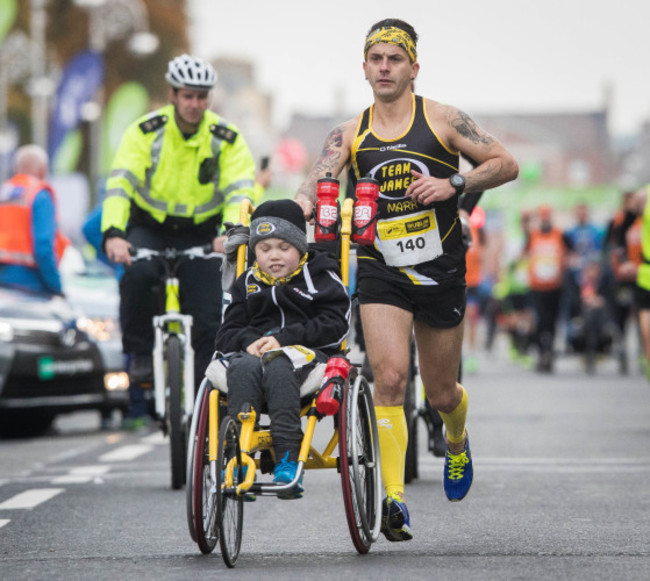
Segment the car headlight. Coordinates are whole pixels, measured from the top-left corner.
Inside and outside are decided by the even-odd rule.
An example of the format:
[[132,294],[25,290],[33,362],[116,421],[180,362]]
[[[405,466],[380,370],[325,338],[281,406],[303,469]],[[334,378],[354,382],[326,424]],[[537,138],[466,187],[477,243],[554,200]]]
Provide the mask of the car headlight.
[[129,378],[127,372],[110,372],[104,375],[104,384],[106,389],[111,392],[118,391],[126,391],[129,387]]
[[0,341],[11,342],[14,338],[14,330],[11,324],[5,321],[0,321]]
[[81,331],[87,333],[90,337],[99,342],[108,341],[115,337],[117,331],[117,327],[114,320],[109,317],[96,317],[94,318],[82,317],[77,320],[77,328]]

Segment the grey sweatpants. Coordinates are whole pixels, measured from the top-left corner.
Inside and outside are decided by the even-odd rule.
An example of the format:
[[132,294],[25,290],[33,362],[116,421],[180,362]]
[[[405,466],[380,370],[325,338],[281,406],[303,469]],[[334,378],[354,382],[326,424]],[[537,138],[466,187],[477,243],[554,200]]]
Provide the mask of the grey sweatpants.
[[261,359],[247,353],[240,353],[232,357],[227,372],[228,394],[228,414],[235,418],[244,404],[249,403],[260,417],[262,409],[267,409],[271,421],[270,428],[277,462],[282,460],[287,452],[289,461],[297,461],[302,437],[300,415],[300,386],[312,367],[295,370],[289,358],[283,355],[279,355],[264,365]]

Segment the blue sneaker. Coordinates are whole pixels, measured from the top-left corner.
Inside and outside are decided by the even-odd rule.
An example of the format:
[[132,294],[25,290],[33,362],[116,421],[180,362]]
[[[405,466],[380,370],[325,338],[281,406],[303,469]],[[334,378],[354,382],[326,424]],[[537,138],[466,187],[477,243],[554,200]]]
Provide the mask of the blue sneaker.
[[451,501],[460,501],[466,496],[470,489],[473,479],[473,472],[472,459],[468,439],[466,435],[465,449],[458,454],[451,454],[448,448],[445,456],[444,475],[444,488],[447,498]]
[[[294,480],[298,467],[298,463],[295,461],[289,461],[288,459],[289,453],[287,452],[281,461],[275,465],[273,483],[288,484]],[[302,475],[297,485],[291,490],[280,493],[277,496],[282,499],[295,499],[302,498],[302,494],[304,490],[302,486]]]
[[413,535],[410,526],[410,516],[406,505],[399,496],[394,495],[384,499],[382,507],[382,513],[381,532],[385,535],[386,539],[392,542],[407,541],[412,539]]

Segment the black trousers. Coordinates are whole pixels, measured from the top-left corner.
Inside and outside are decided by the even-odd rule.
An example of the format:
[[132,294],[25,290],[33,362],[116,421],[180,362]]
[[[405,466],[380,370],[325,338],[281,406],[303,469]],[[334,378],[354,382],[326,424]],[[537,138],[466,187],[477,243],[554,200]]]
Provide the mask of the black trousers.
[[556,330],[557,321],[559,313],[562,291],[559,289],[556,290],[542,291],[532,291],[530,292],[536,316],[536,336],[540,354],[552,353]]
[[[178,272],[181,312],[193,316],[192,343],[195,353],[195,382],[198,387],[214,352],[214,340],[222,317],[221,259],[213,258],[186,260],[179,267]],[[164,312],[164,270],[162,264],[154,259],[138,261],[126,268],[120,284],[121,305],[120,310],[123,349],[126,354],[151,354],[153,347],[154,337],[152,317]],[[212,240],[192,232],[161,231],[145,226],[135,226],[128,231],[126,239],[137,248],[146,248],[160,250],[171,247],[180,249],[209,244]]]
[[297,461],[302,436],[300,416],[300,386],[311,368],[295,370],[289,358],[281,354],[264,365],[261,358],[242,352],[232,357],[227,373],[228,393],[228,414],[234,417],[241,411],[244,404],[250,403],[260,418],[262,409],[267,410],[271,421],[270,426],[276,458],[276,462],[282,460],[288,451],[290,461]]

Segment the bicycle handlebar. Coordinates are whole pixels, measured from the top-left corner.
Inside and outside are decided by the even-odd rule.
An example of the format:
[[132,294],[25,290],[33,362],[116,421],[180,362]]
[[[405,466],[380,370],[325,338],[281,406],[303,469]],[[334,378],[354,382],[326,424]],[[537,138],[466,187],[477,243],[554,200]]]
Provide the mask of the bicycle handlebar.
[[185,250],[181,250],[174,248],[166,248],[162,250],[157,250],[146,248],[137,248],[132,246],[129,250],[129,253],[132,257],[134,261],[141,260],[145,260],[155,258],[163,258],[169,260],[176,260],[184,257],[189,259],[200,258],[206,259],[215,258],[224,258],[224,253],[213,252],[212,245],[208,244],[209,245],[191,247]]

